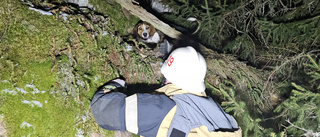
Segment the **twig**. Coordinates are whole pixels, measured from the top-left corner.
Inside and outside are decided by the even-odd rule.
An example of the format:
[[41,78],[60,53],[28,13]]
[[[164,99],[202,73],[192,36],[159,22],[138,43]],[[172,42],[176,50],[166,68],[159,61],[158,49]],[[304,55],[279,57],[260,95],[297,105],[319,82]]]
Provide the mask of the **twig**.
[[246,34],[246,33],[236,28],[237,27],[231,24],[224,18],[223,17],[223,21],[227,23],[225,24],[227,24],[231,27],[235,29],[238,33],[241,33]]
[[211,29],[211,18],[208,4],[208,0],[205,0],[206,9],[207,15],[209,19],[209,26]]
[[6,32],[8,28],[8,23],[6,23],[6,26],[4,32],[0,38],[0,42],[1,42],[6,33]]
[[279,1],[279,2],[283,7],[286,11],[288,9],[287,6],[285,6],[283,2],[280,0]]
[[191,34],[193,35],[195,34],[200,30],[201,26],[201,22],[198,20],[196,20],[198,24],[198,26],[196,30]]
[[53,42],[52,47],[49,52],[51,56],[52,61],[53,63],[51,69],[51,73],[52,73],[55,66],[56,55],[55,54],[55,36],[52,36],[52,40]]
[[284,115],[282,112],[280,115],[276,116],[263,119],[264,121],[277,119],[285,116]]
[[285,120],[287,122],[291,125],[289,126],[292,126],[298,129],[302,130],[306,132],[307,132],[309,131],[305,129],[297,126],[292,123],[291,123],[289,119]]
[[74,65],[74,69],[77,65],[77,63],[73,56],[71,46],[68,44],[67,43],[69,55],[72,60],[74,63],[73,67]]
[[139,2],[138,2],[134,0],[132,0],[132,3],[134,3],[138,5],[140,5]]
[[304,128],[299,127],[290,122],[290,120],[288,119],[286,120],[284,120],[290,124],[290,125],[291,126],[287,127],[283,125],[282,126],[286,128],[293,127],[294,127],[305,132],[304,136],[309,137],[319,137],[320,132],[313,132],[313,130],[308,130]]
[[108,61],[106,61],[104,68],[103,74],[104,72],[104,78],[107,78],[107,73],[108,65]]
[[231,11],[226,13],[226,14],[223,15],[224,17],[229,15],[233,13],[234,12],[236,12],[240,9],[244,8],[248,5],[255,1],[256,0],[250,0],[250,1],[243,5],[242,5]]
[[[73,56],[72,52],[72,48],[70,47],[73,46],[71,41],[70,45],[71,43],[71,46],[68,44],[67,43],[67,48],[60,52],[64,53],[67,52],[70,54],[68,55],[67,53],[66,56],[67,54],[69,58],[71,58],[74,63],[74,69],[77,65],[77,63]],[[78,37],[78,41],[79,43],[77,44],[80,44],[80,39],[76,32],[73,31],[68,27],[67,26],[64,22],[63,24],[68,31],[71,32],[76,33],[74,34]]]
[[78,33],[74,31],[71,31],[76,35],[78,42],[78,43],[71,46],[75,48],[75,50],[78,50],[80,47],[80,39]]

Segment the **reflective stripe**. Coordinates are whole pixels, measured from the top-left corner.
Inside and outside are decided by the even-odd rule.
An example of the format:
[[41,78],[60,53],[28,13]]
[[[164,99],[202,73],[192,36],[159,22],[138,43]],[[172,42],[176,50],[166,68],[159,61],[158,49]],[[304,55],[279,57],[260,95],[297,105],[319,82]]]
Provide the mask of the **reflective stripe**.
[[131,132],[132,133],[137,134],[138,132],[138,114],[137,110],[138,112],[137,105],[137,96],[135,93],[134,95],[127,97],[126,100],[125,117],[126,127],[127,131]]

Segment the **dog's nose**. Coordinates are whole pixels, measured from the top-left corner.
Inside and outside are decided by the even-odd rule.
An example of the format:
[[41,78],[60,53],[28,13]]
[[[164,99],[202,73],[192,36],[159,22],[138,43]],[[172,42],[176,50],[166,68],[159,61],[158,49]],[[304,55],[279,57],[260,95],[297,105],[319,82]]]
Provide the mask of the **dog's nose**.
[[143,33],[143,36],[146,37],[147,35],[147,33]]

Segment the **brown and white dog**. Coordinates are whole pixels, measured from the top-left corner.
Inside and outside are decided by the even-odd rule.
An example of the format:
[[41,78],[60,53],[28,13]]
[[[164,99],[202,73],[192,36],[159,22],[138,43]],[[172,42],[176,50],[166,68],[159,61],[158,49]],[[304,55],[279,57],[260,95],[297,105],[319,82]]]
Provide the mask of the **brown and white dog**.
[[163,41],[164,34],[159,31],[157,31],[155,27],[149,23],[144,21],[141,21],[135,26],[134,30],[134,34],[135,34],[138,41],[138,42],[142,42],[148,44],[156,44]]

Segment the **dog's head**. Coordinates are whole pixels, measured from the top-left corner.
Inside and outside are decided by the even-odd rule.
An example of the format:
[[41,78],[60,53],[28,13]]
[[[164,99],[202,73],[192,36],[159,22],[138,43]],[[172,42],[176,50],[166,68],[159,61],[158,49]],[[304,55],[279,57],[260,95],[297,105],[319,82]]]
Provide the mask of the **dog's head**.
[[153,36],[156,32],[156,30],[154,26],[149,23],[142,21],[138,23],[135,27],[135,31],[139,37],[143,39],[143,40],[147,40],[149,38],[153,37]]

